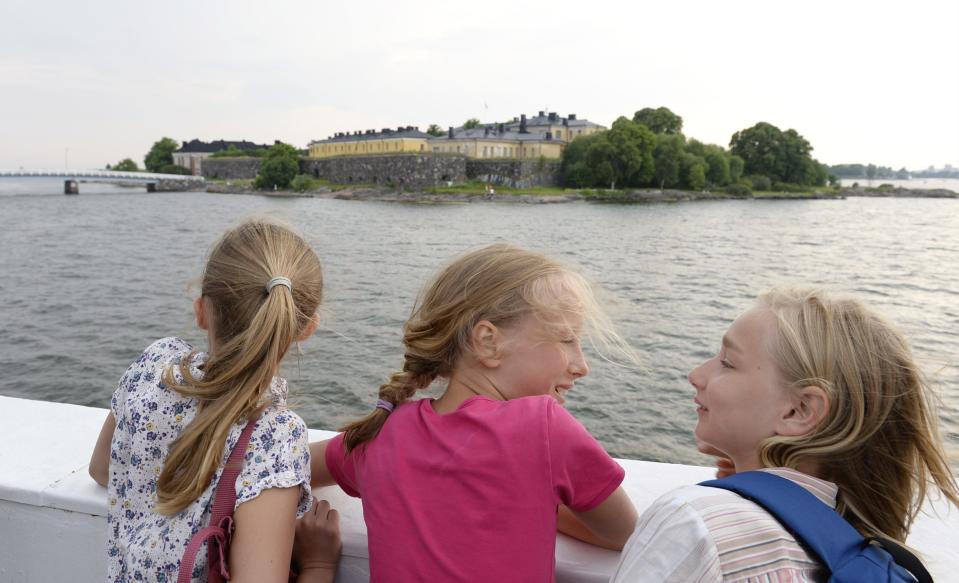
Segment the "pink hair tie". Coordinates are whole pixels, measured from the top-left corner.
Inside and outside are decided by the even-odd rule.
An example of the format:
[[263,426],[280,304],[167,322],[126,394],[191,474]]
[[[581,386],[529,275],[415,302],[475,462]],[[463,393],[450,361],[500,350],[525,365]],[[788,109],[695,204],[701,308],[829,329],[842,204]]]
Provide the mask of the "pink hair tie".
[[376,408],[384,409],[388,412],[392,412],[394,409],[394,404],[387,401],[383,399],[378,399],[376,403]]

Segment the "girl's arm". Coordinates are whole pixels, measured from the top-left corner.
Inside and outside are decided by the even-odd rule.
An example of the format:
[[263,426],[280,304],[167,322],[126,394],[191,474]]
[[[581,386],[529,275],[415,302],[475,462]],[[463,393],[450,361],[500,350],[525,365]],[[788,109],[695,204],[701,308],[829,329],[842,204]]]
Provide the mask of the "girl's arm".
[[292,487],[264,489],[257,497],[239,505],[234,514],[236,529],[233,537],[228,560],[232,583],[263,582],[286,583],[288,579],[295,527],[297,507],[300,495],[300,485]]
[[111,411],[105,419],[92,454],[88,469],[90,475],[96,482],[102,486],[106,486],[109,478],[109,468],[112,438],[116,427],[116,419]]
[[310,443],[311,465],[311,487],[315,488],[318,487],[334,485],[335,482],[326,464],[326,448],[330,440]]
[[580,512],[561,506],[558,518],[558,527],[561,532],[592,544],[617,551],[621,550],[634,531],[637,519],[637,513],[635,508],[624,489],[620,486],[598,506],[586,512]]

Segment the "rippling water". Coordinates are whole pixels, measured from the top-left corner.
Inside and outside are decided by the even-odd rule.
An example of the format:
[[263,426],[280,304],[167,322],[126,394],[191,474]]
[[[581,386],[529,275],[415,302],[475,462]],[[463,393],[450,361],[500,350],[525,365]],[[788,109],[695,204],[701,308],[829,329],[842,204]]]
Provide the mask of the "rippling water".
[[205,252],[220,232],[240,218],[258,212],[276,213],[296,223],[315,245],[324,264],[327,288],[322,330],[283,366],[296,395],[295,406],[312,427],[331,428],[371,408],[378,384],[401,362],[400,330],[419,288],[440,264],[468,248],[503,240],[547,252],[577,266],[610,293],[610,310],[625,336],[645,354],[648,372],[625,372],[594,358],[591,372],[570,395],[569,407],[615,456],[701,464],[706,459],[694,451],[692,433],[696,418],[686,372],[715,351],[726,325],[750,304],[758,290],[779,283],[813,283],[859,292],[905,329],[943,396],[941,416],[950,447],[959,446],[959,200],[869,199],[790,201],[732,201],[630,206],[577,203],[550,205],[500,204],[422,205],[190,193],[150,193],[84,183],[79,196],[52,195],[62,187],[0,183],[0,394],[107,407],[116,379],[147,344],[162,336],[176,334],[199,343],[203,338],[193,327],[189,281],[199,274]]

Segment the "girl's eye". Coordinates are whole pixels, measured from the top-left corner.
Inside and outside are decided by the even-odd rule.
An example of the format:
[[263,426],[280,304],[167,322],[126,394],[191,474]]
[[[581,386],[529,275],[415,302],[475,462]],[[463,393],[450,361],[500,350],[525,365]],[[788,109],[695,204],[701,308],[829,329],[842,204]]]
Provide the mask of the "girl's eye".
[[721,365],[723,368],[732,369],[733,367],[729,361],[724,358],[723,357],[720,361]]

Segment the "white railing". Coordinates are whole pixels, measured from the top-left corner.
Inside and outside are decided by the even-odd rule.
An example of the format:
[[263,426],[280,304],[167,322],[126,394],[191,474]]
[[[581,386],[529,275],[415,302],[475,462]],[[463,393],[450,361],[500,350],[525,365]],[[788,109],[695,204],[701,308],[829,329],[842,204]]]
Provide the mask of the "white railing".
[[[7,583],[60,581],[97,582],[104,580],[106,565],[106,490],[91,480],[86,469],[89,457],[107,411],[103,409],[6,397],[0,397],[0,581]],[[959,511],[945,512],[941,503],[935,503],[927,511],[918,518],[908,543],[921,552],[936,581],[955,581],[959,572]],[[337,581],[341,583],[364,582],[369,579],[366,529],[359,501],[344,494],[338,487],[315,489],[314,495],[330,500],[340,513],[343,542],[343,555]],[[711,468],[619,459],[628,472],[624,486],[640,511],[669,489],[711,478]],[[556,553],[556,583],[606,582],[618,560],[618,553],[597,548],[558,534]],[[333,432],[310,430],[311,441],[331,436]]]

